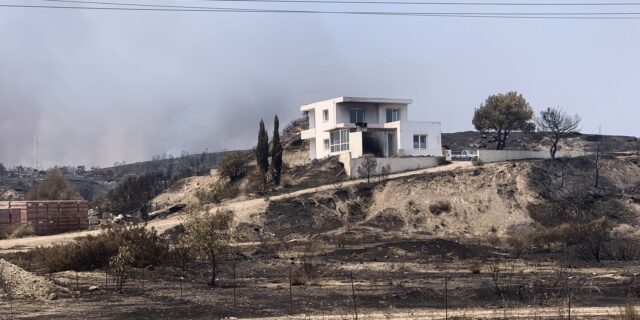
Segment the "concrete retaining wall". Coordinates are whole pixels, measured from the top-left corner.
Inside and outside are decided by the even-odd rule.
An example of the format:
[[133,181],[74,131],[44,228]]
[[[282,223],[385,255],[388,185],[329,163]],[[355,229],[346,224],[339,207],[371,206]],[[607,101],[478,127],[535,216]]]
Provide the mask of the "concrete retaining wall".
[[[407,157],[405,158],[376,158],[377,164],[375,175],[379,175],[382,171],[382,167],[389,165],[391,173],[428,168],[437,166],[443,161],[443,157]],[[364,160],[363,158],[350,158],[348,153],[339,156],[339,161],[344,164],[345,172],[352,178],[359,178],[358,168]]]
[[[500,150],[478,150],[478,159],[486,163],[495,162],[514,160],[531,159],[547,159],[551,158],[548,150],[542,151],[522,151]],[[556,157],[575,157],[587,155],[591,153],[584,151],[556,151]]]

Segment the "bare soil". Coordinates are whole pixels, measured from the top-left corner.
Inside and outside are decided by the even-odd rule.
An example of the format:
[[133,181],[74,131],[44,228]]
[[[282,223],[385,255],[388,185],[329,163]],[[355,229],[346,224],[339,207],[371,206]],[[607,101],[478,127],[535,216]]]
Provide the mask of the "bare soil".
[[[389,180],[366,184],[362,180],[340,182],[270,197],[224,203],[235,211],[239,229],[238,242],[220,261],[219,287],[207,287],[210,268],[206,263],[194,263],[185,270],[161,267],[133,271],[123,293],[117,293],[109,275],[105,284],[105,270],[80,273],[77,286],[72,271],[49,275],[55,283],[76,293],[76,297],[35,304],[27,299],[12,300],[14,311],[10,312],[9,301],[1,301],[0,316],[28,319],[180,319],[254,318],[351,319],[357,311],[360,319],[440,319],[454,316],[459,319],[495,318],[566,319],[570,310],[573,319],[601,319],[620,318],[620,307],[627,303],[640,304],[640,265],[637,260],[596,262],[576,260],[566,248],[541,248],[521,254],[506,246],[506,238],[523,227],[540,223],[541,217],[530,214],[537,205],[573,203],[586,215],[609,217],[625,237],[638,238],[640,210],[640,162],[638,157],[604,157],[601,164],[601,187],[594,188],[593,160],[587,158],[562,161],[529,161],[502,163],[474,167],[457,163],[424,171],[391,175]],[[156,227],[167,228],[180,224],[180,216],[157,221]],[[10,253],[5,258],[27,268],[28,261],[20,261],[18,254]]]

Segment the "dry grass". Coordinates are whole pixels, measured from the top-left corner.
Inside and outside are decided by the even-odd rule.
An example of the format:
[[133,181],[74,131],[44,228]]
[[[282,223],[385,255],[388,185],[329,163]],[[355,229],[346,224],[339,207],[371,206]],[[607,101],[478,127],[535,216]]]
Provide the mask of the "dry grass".
[[625,320],[639,320],[640,318],[640,314],[637,309],[633,304],[628,303],[621,307],[620,308],[620,319]]

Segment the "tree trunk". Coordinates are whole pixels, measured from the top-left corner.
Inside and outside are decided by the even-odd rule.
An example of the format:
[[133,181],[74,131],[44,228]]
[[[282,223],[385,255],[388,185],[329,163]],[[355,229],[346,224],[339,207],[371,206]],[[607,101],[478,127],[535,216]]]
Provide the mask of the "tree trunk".
[[557,150],[557,146],[559,142],[560,137],[555,137],[551,147],[550,150],[550,155],[552,159],[555,159],[556,152]]
[[215,253],[213,253],[211,254],[212,260],[212,271],[211,286],[216,286],[216,266]]

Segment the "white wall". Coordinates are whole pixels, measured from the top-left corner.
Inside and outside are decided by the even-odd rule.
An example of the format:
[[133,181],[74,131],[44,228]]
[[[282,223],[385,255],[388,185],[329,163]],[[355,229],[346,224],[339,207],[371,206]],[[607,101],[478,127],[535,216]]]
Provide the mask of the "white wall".
[[[314,108],[315,109],[308,111],[314,114],[315,126],[315,146],[309,146],[314,149],[313,155],[310,151],[310,159],[323,158],[329,155],[330,150],[324,150],[324,139],[329,139],[329,134],[328,130],[335,128],[336,120],[336,111],[334,101],[325,101],[313,104]],[[322,113],[324,109],[329,110],[329,121],[323,123],[323,118]]]
[[[376,158],[377,164],[376,175],[380,174],[384,165],[390,165],[391,173],[413,170],[428,168],[438,166],[444,157],[411,157],[409,158]],[[348,175],[353,178],[359,178],[357,170],[364,160],[364,158],[351,158],[348,165],[345,164],[345,170]],[[342,162],[346,160],[346,156],[339,159]]]
[[[439,122],[406,121],[400,121],[398,140],[398,154],[401,156],[442,156],[441,137],[441,127]],[[413,134],[427,134],[427,149],[414,149],[413,142]]]
[[[501,150],[478,150],[478,159],[479,159],[486,163],[495,162],[514,160],[531,159],[547,159],[551,158],[548,150],[540,151],[523,151]],[[575,157],[588,155],[589,153],[585,151],[563,151],[561,150],[556,152],[556,157]]]
[[350,132],[349,135],[349,149],[351,156],[351,157],[356,158],[361,157],[363,153],[363,132]]

